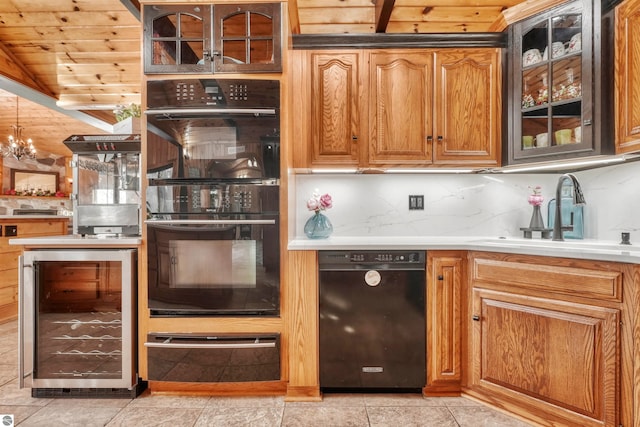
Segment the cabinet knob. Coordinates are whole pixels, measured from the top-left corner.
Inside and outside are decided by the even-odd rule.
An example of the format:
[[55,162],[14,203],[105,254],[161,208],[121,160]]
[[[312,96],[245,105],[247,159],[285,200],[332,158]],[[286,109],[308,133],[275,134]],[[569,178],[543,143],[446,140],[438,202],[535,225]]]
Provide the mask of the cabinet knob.
[[445,279],[443,277],[443,275],[439,275],[438,274],[437,279],[441,281],[441,280]]
[[592,120],[591,119],[587,119],[583,120],[583,126],[588,126],[592,125]]
[[443,140],[443,136],[439,135],[437,138],[438,142],[441,142]]
[[473,315],[472,317],[473,321],[480,321],[480,316],[478,315]]
[[352,135],[352,139],[353,141],[357,141],[358,139],[359,138],[355,135]]
[[431,142],[433,139],[434,138],[430,135],[428,136],[427,137],[427,141]]

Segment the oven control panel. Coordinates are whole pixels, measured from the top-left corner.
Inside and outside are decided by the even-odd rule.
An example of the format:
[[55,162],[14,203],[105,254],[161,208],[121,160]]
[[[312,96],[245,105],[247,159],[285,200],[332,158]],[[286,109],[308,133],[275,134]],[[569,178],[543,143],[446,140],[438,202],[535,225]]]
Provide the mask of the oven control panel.
[[233,79],[185,79],[181,80],[171,80],[151,81],[147,82],[148,108],[152,109],[163,108],[191,108],[208,107],[227,108],[231,107],[242,108],[279,108],[279,82],[275,80]]

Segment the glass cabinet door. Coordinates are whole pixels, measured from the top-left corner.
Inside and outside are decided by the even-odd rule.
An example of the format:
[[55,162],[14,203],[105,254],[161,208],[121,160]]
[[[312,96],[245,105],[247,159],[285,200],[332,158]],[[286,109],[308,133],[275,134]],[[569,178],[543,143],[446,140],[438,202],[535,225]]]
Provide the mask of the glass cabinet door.
[[512,152],[514,160],[535,157],[554,156],[564,153],[591,149],[591,107],[592,103],[590,87],[592,79],[590,66],[592,59],[590,26],[584,24],[590,15],[589,6],[580,2],[575,2],[515,26],[516,46],[513,63],[513,97],[514,103]]
[[144,72],[148,74],[165,73],[280,72],[282,68],[281,49],[281,3],[256,3],[258,4],[172,5],[144,5],[143,10],[144,32],[143,48],[144,62]]
[[215,72],[249,71],[254,72],[281,71],[281,7],[279,3],[268,3],[264,4],[226,5],[216,5],[214,12],[217,27],[214,34],[216,58]]
[[144,63],[145,73],[199,72],[206,72],[211,70],[211,36],[210,21],[211,7],[207,5],[196,5],[170,6],[146,5],[144,9]]

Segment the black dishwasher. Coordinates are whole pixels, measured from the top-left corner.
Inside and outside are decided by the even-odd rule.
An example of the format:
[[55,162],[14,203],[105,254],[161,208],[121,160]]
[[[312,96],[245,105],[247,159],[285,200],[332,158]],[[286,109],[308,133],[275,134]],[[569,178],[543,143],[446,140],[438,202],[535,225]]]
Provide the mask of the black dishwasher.
[[319,251],[319,352],[320,387],[324,389],[412,389],[425,387],[426,377],[425,270],[425,251]]

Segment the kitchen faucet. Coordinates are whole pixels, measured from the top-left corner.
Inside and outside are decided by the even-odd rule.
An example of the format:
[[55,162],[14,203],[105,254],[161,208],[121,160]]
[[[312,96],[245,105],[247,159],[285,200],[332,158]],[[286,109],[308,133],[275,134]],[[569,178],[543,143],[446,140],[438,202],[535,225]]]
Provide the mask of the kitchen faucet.
[[576,177],[570,173],[562,174],[558,181],[556,189],[556,195],[555,218],[552,239],[554,241],[563,241],[563,230],[571,230],[574,226],[562,226],[561,193],[561,189],[565,180],[569,178],[572,182],[574,187],[573,196],[573,203],[576,205],[583,205],[586,203],[579,183]]

